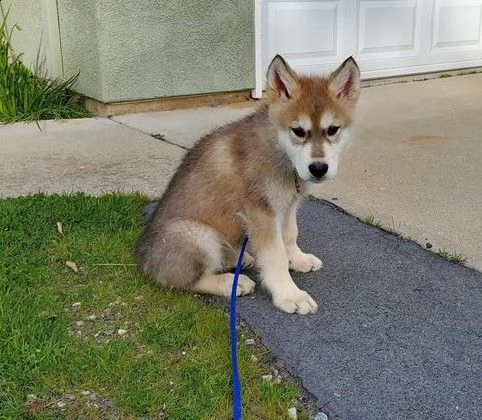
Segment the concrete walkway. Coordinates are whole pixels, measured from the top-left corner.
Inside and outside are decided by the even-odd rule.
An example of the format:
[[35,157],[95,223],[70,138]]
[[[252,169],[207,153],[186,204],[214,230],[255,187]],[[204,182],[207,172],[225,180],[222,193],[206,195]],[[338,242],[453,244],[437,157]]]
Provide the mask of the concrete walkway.
[[[362,89],[356,126],[357,138],[344,155],[336,180],[324,184],[317,195],[333,202],[362,219],[369,217],[383,226],[413,239],[422,245],[431,244],[433,249],[457,253],[468,259],[467,265],[482,270],[482,104],[482,73],[432,80],[371,87]],[[0,127],[0,195],[10,196],[42,191],[52,192],[82,190],[94,194],[112,190],[132,191],[139,190],[153,196],[159,196],[182,156],[195,140],[215,127],[245,115],[254,109],[255,103],[241,106],[195,109],[120,116],[112,119],[91,119],[33,124],[17,124]]]

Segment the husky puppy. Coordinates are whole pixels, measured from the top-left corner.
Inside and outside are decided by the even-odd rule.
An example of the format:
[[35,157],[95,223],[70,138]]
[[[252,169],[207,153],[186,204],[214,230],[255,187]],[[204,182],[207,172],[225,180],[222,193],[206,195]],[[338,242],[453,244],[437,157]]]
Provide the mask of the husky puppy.
[[[317,312],[317,304],[307,292],[299,289],[293,281],[289,270],[304,272],[319,270],[323,264],[316,256],[302,252],[297,244],[298,232],[296,214],[302,195],[309,191],[310,184],[319,183],[334,176],[337,172],[339,155],[349,137],[353,111],[360,92],[360,74],[356,62],[350,57],[334,72],[324,77],[298,75],[279,55],[270,64],[267,75],[267,102],[252,114],[241,120],[227,125],[200,139],[184,158],[160,200],[139,241],[136,252],[137,259],[142,271],[163,286],[214,295],[229,296],[234,275],[226,271],[235,266],[243,236],[248,235],[261,273],[262,284],[271,294],[275,306],[288,313],[308,314]],[[236,295],[244,295],[254,291],[255,283],[245,275],[240,275]],[[253,258],[246,254],[243,262],[247,266],[253,263]]]

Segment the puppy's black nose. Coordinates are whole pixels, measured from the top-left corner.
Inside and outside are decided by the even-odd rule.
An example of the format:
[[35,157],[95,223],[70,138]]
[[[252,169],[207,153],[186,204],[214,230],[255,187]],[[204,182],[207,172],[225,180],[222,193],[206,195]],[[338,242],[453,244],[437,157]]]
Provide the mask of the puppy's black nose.
[[322,177],[327,173],[328,169],[328,164],[327,164],[323,162],[315,162],[309,165],[309,170],[312,175],[317,178],[321,178]]

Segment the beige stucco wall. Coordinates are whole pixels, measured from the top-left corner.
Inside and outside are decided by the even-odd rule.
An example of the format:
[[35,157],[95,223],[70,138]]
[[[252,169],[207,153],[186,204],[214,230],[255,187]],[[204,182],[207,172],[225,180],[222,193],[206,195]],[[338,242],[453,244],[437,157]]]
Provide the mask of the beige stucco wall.
[[[35,62],[40,40],[44,38],[42,54],[49,62],[60,56],[60,70],[67,76],[80,72],[77,89],[81,93],[104,102],[112,102],[250,89],[254,87],[254,0],[141,0],[134,2],[130,0],[4,0],[0,3],[5,8],[11,5],[10,22],[20,24],[24,31],[16,35],[14,42],[17,50],[25,53],[25,62],[30,65]],[[60,42],[59,51],[55,52],[55,39],[52,35],[52,23],[56,24]],[[51,4],[58,4],[58,22],[52,22]]]
[[105,101],[105,73],[102,65],[101,48],[102,40],[99,36],[101,27],[105,24],[99,20],[97,14],[97,3],[104,0],[58,0],[58,13],[59,27],[62,49],[62,57],[65,76],[69,77],[75,74],[79,74],[76,88],[80,93],[103,102]]
[[56,4],[55,0],[3,0],[0,4],[1,14],[6,15],[8,12],[7,23],[10,30],[15,24],[21,29],[12,31],[12,40],[17,54],[22,54],[22,60],[27,66],[40,72],[49,74],[50,76],[57,77],[62,75],[62,68],[56,11]]

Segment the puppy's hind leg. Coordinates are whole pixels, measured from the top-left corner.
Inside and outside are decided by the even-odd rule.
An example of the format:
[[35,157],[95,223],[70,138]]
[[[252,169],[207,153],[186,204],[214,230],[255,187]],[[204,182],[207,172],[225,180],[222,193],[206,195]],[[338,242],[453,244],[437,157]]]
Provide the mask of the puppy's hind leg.
[[193,285],[207,272],[216,272],[221,266],[221,248],[218,234],[208,226],[191,220],[181,220],[171,221],[167,220],[163,225],[152,224],[146,229],[137,246],[136,254],[141,270],[152,278],[158,283],[166,287],[184,290],[193,290]]
[[[232,273],[215,274],[213,273],[205,273],[199,280],[192,285],[192,290],[199,293],[206,294],[229,297],[231,293],[234,277]],[[238,280],[236,295],[237,296],[245,295],[253,292],[255,288],[255,284],[247,275],[240,274]]]
[[[162,266],[159,270],[159,277],[161,282],[169,286],[201,293],[222,296],[230,296],[233,282],[233,274],[228,273],[222,274],[216,274],[222,267],[222,250],[221,239],[218,233],[209,226],[189,220],[183,220],[172,223],[166,230],[165,236],[166,242],[162,241],[160,248],[164,250],[165,255]],[[237,296],[251,293],[254,289],[255,283],[243,274],[238,278]]]
[[[234,249],[230,248],[225,251],[224,261],[223,262],[223,266],[229,269],[234,269],[236,266],[238,261],[240,249]],[[254,266],[255,261],[253,257],[245,250],[243,257],[242,268],[244,269],[249,268]]]

